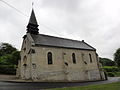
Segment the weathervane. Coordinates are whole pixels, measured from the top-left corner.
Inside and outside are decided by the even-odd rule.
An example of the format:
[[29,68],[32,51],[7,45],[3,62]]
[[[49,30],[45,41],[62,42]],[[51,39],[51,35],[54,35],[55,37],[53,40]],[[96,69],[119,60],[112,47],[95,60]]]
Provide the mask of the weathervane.
[[34,2],[32,2],[32,9],[34,5]]

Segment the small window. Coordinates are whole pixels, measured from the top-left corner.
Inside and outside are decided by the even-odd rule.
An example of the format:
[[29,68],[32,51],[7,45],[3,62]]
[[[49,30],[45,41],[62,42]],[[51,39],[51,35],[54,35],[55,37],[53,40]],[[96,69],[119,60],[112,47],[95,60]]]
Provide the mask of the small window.
[[25,53],[26,49],[26,48],[23,49]]
[[48,52],[47,56],[48,60],[48,64],[52,64],[53,63],[52,60],[52,53],[50,52]]
[[92,64],[92,59],[91,54],[89,54],[90,61]]
[[75,53],[72,53],[72,59],[74,64],[76,64],[76,60]]
[[31,53],[35,53],[35,50],[33,49],[31,49]]
[[33,63],[32,64],[33,69],[36,69],[36,65],[37,64]]

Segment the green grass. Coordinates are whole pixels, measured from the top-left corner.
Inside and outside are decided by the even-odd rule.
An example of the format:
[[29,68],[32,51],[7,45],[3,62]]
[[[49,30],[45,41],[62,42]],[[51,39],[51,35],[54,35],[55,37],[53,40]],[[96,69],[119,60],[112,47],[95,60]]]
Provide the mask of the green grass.
[[103,68],[117,68],[117,66],[103,66]]
[[72,87],[70,88],[71,87],[67,88],[63,88],[49,89],[46,90],[120,90],[120,82],[116,82],[116,83],[107,84],[95,85],[84,86],[78,87]]

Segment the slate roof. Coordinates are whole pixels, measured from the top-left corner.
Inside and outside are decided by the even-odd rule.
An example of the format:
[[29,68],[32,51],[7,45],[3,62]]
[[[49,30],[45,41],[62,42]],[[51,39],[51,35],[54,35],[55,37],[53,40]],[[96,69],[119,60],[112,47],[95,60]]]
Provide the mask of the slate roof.
[[79,49],[90,50],[94,50],[95,52],[96,49],[86,43],[82,41],[80,41],[68,39],[57,37],[51,36],[40,34],[37,35],[31,34],[32,39],[33,38],[35,45],[47,46],[56,47],[68,48],[75,49]]

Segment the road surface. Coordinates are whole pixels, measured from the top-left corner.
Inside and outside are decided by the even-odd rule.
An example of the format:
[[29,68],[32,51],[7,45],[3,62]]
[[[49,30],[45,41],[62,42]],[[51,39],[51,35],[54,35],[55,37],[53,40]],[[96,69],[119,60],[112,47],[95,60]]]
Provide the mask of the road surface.
[[95,84],[104,84],[109,83],[116,82],[120,81],[120,77],[112,77],[114,78],[109,78],[109,80],[105,81],[90,82],[78,83],[38,83],[40,82],[34,83],[20,83],[16,82],[18,83],[14,82],[2,82],[1,80],[0,85],[0,90],[39,90],[43,89],[56,88],[68,87],[79,86],[85,86]]

